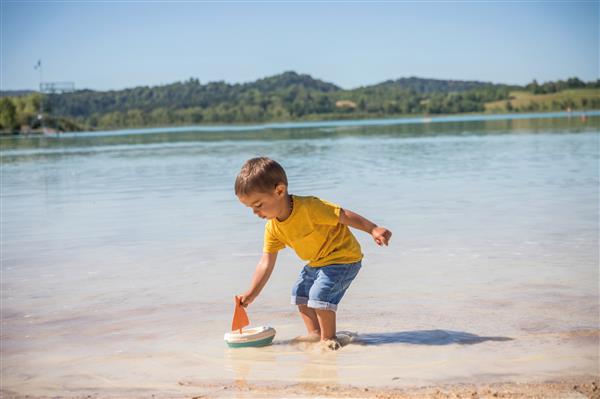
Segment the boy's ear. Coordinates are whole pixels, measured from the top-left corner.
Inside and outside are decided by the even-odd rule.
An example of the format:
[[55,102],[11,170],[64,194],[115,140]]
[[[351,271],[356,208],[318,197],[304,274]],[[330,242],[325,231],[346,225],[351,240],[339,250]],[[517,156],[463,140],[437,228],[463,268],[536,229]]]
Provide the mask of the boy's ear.
[[286,190],[286,186],[283,184],[281,183],[276,186],[275,191],[278,196],[282,196],[285,192]]

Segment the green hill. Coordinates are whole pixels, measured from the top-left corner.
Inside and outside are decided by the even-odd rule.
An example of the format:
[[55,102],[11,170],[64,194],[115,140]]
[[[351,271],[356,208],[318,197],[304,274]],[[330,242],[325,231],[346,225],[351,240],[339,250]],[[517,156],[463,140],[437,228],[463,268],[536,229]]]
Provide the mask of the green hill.
[[499,87],[515,88],[513,86],[501,85],[497,84],[475,81],[442,80],[438,79],[426,79],[416,77],[402,78],[394,80],[388,80],[371,87],[378,88],[407,90],[411,90],[416,93],[422,94],[439,93],[449,93],[453,92],[457,93],[480,89]]
[[[412,77],[385,81],[374,85],[345,90],[334,84],[313,78],[309,75],[289,71],[252,82],[232,84],[221,81],[202,84],[198,79],[151,87],[146,86],[114,91],[81,90],[70,93],[41,95],[35,94],[0,97],[0,129],[5,132],[35,130],[41,126],[37,115],[42,104],[45,126],[60,130],[88,130],[177,125],[240,123],[261,123],[279,121],[378,118],[420,114],[424,115],[484,112],[505,112],[533,110],[585,109],[600,109],[599,82],[585,83],[576,78],[539,85],[535,81],[525,87],[484,82],[430,79]],[[583,94],[568,94],[568,90],[584,90]],[[579,96],[576,101],[568,100],[572,95]],[[525,92],[527,100],[522,99]]]
[[281,74],[276,75],[257,80],[257,81],[242,85],[243,90],[257,90],[264,93],[275,92],[293,87],[302,88],[306,90],[316,91],[326,93],[338,91],[342,89],[334,84],[315,79],[309,75],[301,74],[292,71],[288,71]]

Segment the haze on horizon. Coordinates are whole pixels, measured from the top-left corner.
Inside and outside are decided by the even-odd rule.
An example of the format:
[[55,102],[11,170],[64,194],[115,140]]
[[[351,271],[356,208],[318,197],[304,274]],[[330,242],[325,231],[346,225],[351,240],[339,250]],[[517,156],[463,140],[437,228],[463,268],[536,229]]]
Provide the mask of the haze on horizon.
[[0,3],[1,33],[1,59],[0,84],[2,90],[37,89],[41,77],[34,66],[41,58],[44,81],[72,81],[77,89],[114,90],[139,86],[155,86],[196,78],[203,83],[214,81],[244,83],[292,70],[348,89],[411,76],[434,79],[477,81],[524,85],[536,79],[540,82],[576,77],[587,82],[599,78],[598,1],[505,3],[489,2],[363,3],[341,2],[330,3],[200,2],[151,3],[133,2],[44,2],[4,0]]

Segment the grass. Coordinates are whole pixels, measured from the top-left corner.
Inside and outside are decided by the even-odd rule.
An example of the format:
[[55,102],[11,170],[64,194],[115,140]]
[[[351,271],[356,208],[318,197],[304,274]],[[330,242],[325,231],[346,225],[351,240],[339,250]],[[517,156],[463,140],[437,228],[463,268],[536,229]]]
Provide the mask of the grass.
[[486,103],[485,106],[486,112],[510,112],[511,110],[506,106],[509,102],[514,111],[548,111],[569,110],[596,109],[600,108],[600,89],[590,88],[576,89],[564,90],[560,92],[547,94],[535,94],[525,91],[514,91],[510,93],[510,100],[503,100]]

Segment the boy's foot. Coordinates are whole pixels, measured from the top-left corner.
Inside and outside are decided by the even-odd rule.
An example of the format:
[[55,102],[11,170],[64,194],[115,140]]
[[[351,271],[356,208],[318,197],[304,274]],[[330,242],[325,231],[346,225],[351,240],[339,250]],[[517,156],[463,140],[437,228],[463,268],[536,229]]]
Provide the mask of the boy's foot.
[[333,350],[337,350],[341,348],[342,346],[335,336],[334,338],[322,341],[322,343],[325,349]]

